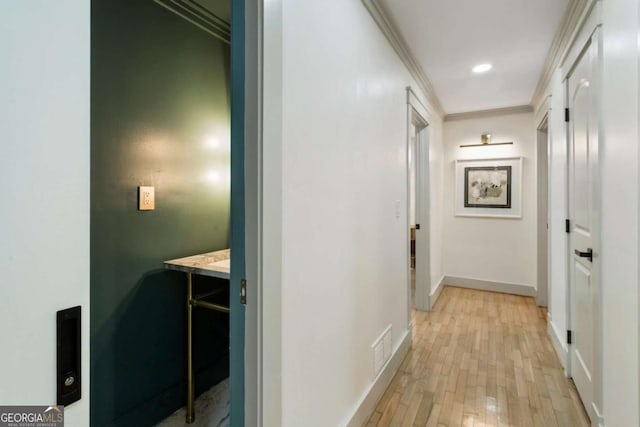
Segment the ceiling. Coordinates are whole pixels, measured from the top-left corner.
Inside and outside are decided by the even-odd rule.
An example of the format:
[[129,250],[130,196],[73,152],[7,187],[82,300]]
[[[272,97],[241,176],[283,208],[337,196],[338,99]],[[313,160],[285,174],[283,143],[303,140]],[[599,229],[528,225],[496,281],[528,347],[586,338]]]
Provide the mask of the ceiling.
[[[389,15],[432,84],[445,112],[449,114],[525,105],[530,104],[535,89],[543,69],[547,55],[570,0],[378,0]],[[472,74],[471,67],[481,63],[492,63],[493,69],[483,74]]]

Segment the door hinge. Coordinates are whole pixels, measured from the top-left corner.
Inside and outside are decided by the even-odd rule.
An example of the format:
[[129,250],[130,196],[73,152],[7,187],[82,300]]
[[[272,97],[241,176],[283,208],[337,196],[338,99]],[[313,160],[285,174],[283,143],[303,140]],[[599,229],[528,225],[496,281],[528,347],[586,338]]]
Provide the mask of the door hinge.
[[570,219],[566,219],[565,222],[565,229],[566,233],[570,233]]
[[569,108],[565,108],[565,122],[569,122],[570,121],[570,117]]
[[242,279],[241,281],[240,288],[240,302],[242,305],[246,305],[247,301],[246,286],[246,279]]
[[571,345],[572,343],[572,332],[571,330],[567,330],[567,344]]
[[415,224],[415,228],[416,230],[420,230],[420,224]]

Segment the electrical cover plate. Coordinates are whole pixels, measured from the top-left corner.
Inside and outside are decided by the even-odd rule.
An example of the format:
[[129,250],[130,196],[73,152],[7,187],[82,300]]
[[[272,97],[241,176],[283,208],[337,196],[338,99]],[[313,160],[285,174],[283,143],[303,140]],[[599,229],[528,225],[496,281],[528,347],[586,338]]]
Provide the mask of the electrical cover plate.
[[147,210],[155,210],[155,202],[154,187],[150,186],[140,186],[138,193],[138,209],[142,211]]

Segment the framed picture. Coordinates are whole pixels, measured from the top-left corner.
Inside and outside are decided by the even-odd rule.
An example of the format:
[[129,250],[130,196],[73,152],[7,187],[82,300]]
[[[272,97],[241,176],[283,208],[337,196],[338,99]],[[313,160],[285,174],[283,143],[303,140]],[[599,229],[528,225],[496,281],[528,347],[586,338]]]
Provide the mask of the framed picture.
[[464,168],[464,207],[491,208],[511,208],[511,200],[512,182],[511,178],[512,166],[484,166],[478,167],[468,166]]
[[494,217],[511,218],[521,218],[522,182],[522,158],[516,158],[492,159],[456,160],[456,216]]

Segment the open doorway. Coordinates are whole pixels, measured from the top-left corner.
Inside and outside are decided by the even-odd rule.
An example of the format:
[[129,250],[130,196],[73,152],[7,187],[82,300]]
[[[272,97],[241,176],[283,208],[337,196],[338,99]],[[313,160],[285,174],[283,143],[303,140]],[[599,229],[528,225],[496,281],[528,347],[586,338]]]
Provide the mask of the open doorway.
[[[200,7],[188,7],[195,2],[104,0],[92,0],[91,5],[91,374],[91,425],[150,425],[165,421],[179,425],[191,422],[216,425],[230,418],[235,426],[244,424],[244,305],[240,297],[244,266],[243,95],[243,45],[242,40],[230,47],[233,31],[244,31],[243,21],[232,25],[229,0],[208,1]],[[177,261],[200,257],[203,265],[182,267]],[[198,405],[197,397],[209,397],[220,405]]]
[[544,307],[548,306],[548,213],[548,175],[549,147],[548,118],[546,115],[538,126],[536,144],[537,156],[537,183],[538,193],[537,216],[538,220],[537,227],[537,288],[536,301],[538,306]]
[[409,255],[408,260],[409,276],[409,308],[425,311],[429,310],[430,280],[430,242],[429,169],[429,128],[424,113],[419,112],[424,108],[409,88],[408,99],[408,131],[407,154],[408,176],[408,216]]

